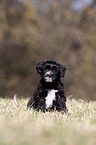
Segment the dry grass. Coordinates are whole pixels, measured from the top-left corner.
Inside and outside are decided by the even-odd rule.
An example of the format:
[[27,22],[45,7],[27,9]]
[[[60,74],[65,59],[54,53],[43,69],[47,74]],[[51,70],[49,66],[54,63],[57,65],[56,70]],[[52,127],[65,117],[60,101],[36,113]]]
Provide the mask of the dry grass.
[[91,102],[89,103],[81,101],[76,101],[75,99],[67,101],[67,106],[69,111],[69,115],[63,115],[57,112],[50,113],[48,112],[44,114],[45,113],[39,112],[39,113],[32,111],[26,109],[26,106],[28,99],[15,99],[17,98],[11,99],[2,99],[1,97],[0,102],[0,145],[96,145],[96,102]]

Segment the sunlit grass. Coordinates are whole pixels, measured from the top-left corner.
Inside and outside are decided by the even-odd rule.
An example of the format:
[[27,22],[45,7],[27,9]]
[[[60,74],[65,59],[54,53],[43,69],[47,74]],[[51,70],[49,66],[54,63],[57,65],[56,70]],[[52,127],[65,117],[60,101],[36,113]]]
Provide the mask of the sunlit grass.
[[49,113],[49,112],[45,113],[32,111],[27,109],[26,106],[28,99],[16,99],[14,96],[14,99],[0,99],[0,145],[96,145],[96,102],[89,102],[89,103],[82,101],[76,101],[75,99],[71,100],[67,100],[67,105],[69,112],[67,115],[56,112]]

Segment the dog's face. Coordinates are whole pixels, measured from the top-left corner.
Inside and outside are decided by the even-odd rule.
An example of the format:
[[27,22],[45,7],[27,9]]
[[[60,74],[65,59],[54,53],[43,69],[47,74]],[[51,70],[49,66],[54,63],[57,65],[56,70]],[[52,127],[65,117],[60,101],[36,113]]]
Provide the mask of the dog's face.
[[43,77],[46,82],[53,82],[57,80],[58,78],[63,77],[64,77],[66,70],[65,66],[61,65],[60,64],[55,62],[56,61],[43,61],[39,63],[36,65],[37,72],[42,76],[40,77]]
[[53,63],[52,64],[47,62],[47,64],[46,62],[43,68],[43,76],[46,82],[52,82],[56,80],[59,74],[59,69],[58,65],[57,65]]

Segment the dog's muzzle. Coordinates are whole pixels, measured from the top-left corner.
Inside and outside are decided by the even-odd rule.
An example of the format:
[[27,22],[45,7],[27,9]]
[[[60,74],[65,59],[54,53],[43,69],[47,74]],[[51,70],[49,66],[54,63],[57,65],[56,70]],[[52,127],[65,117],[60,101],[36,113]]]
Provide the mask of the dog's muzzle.
[[44,78],[46,82],[53,82],[53,75],[54,75],[52,71],[49,71],[45,73]]

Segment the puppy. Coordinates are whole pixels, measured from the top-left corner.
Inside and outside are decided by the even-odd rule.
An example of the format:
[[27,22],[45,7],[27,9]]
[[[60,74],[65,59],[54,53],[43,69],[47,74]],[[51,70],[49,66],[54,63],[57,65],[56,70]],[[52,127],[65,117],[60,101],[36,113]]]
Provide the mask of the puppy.
[[65,66],[61,65],[58,63],[54,61],[41,61],[43,62],[39,62],[36,66],[37,74],[38,72],[41,76],[40,84],[39,85],[37,89],[34,93],[32,97],[29,101],[27,105],[28,108],[32,108],[39,111],[40,110],[44,112],[54,110],[61,111],[66,113],[67,111],[66,102],[66,98],[64,94],[64,87],[62,83],[61,82],[60,77],[64,77],[65,75],[66,70]]

